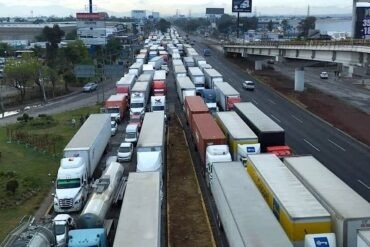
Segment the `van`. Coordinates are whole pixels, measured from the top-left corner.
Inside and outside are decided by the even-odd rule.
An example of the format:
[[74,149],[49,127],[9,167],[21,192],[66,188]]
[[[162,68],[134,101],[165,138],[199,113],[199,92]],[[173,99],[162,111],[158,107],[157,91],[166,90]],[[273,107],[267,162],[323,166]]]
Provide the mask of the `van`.
[[136,124],[128,124],[126,128],[124,140],[126,142],[136,143],[138,139],[139,133],[139,126]]

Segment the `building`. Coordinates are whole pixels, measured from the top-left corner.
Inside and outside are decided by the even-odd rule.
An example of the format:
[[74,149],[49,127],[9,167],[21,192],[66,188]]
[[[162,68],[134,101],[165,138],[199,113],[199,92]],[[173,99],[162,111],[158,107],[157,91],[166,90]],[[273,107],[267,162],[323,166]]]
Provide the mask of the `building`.
[[77,35],[78,39],[82,40],[84,44],[88,46],[91,45],[104,45],[107,43],[107,39],[108,35],[107,36],[106,20],[105,22],[106,17],[106,13],[76,13],[77,25]]
[[215,22],[215,20],[221,17],[224,13],[224,8],[206,8],[206,18],[210,20],[211,22]]
[[144,10],[132,10],[131,13],[131,17],[135,20],[141,20],[146,18],[146,11]]

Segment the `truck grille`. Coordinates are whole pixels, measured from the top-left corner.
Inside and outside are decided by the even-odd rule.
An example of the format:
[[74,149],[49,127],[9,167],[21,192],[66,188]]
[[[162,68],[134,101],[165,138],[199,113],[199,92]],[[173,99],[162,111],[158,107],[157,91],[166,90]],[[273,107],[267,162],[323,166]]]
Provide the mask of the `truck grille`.
[[73,199],[71,198],[67,198],[69,199],[61,199],[59,200],[59,204],[60,208],[71,208],[73,204]]

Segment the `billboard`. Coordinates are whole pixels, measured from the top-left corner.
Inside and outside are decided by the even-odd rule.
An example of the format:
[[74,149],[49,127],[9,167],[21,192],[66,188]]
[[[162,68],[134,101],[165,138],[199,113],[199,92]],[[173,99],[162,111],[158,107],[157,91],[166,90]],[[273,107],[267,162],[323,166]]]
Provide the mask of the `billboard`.
[[209,15],[223,15],[224,13],[224,8],[206,8],[206,14]]
[[232,12],[251,12],[252,10],[252,0],[232,0]]
[[79,20],[104,20],[106,16],[105,15],[104,13],[76,13],[76,19]]
[[357,6],[356,9],[356,13],[357,19],[356,17],[355,32],[355,39],[370,39],[370,6],[365,7],[361,6]]

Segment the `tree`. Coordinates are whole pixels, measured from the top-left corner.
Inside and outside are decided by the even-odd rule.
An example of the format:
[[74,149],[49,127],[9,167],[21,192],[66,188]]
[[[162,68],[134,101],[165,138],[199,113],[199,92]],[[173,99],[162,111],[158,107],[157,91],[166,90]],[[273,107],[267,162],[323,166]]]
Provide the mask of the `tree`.
[[110,58],[110,59],[114,61],[118,58],[118,54],[119,56],[121,49],[122,51],[122,46],[120,40],[116,38],[113,38],[109,39],[105,48],[106,48],[106,53]]
[[310,16],[307,17],[299,22],[298,27],[299,33],[300,31],[299,37],[307,37],[310,29],[314,29],[315,27],[316,17]]
[[77,38],[77,29],[73,29],[75,30],[72,30],[66,34],[65,39],[68,40],[76,40]]
[[46,59],[49,66],[54,67],[55,65],[55,60],[57,53],[58,45],[61,41],[65,33],[63,30],[61,30],[59,26],[55,24],[52,28],[45,26],[42,32],[42,37],[44,37],[47,42],[48,42],[46,46]]
[[6,184],[6,191],[10,192],[14,195],[19,186],[19,184],[17,180],[13,179],[11,180],[9,180]]
[[258,22],[258,18],[256,17],[241,17],[240,19],[240,23],[244,24],[243,25],[243,29],[246,30],[256,30],[257,28]]
[[0,43],[0,55],[1,57],[5,57],[11,54],[12,52],[12,48],[6,43]]
[[284,33],[286,33],[289,28],[288,20],[286,19],[284,19],[281,23],[282,28]]
[[161,18],[157,24],[156,23],[156,28],[160,30],[160,31],[164,33],[165,31],[166,33],[167,29],[171,27],[171,23],[162,18]]
[[273,23],[271,19],[268,23],[267,29],[271,32],[273,29]]
[[230,29],[235,25],[233,19],[233,17],[229,15],[225,14],[221,16],[221,17],[217,22],[217,27],[220,32],[225,34],[229,33]]

